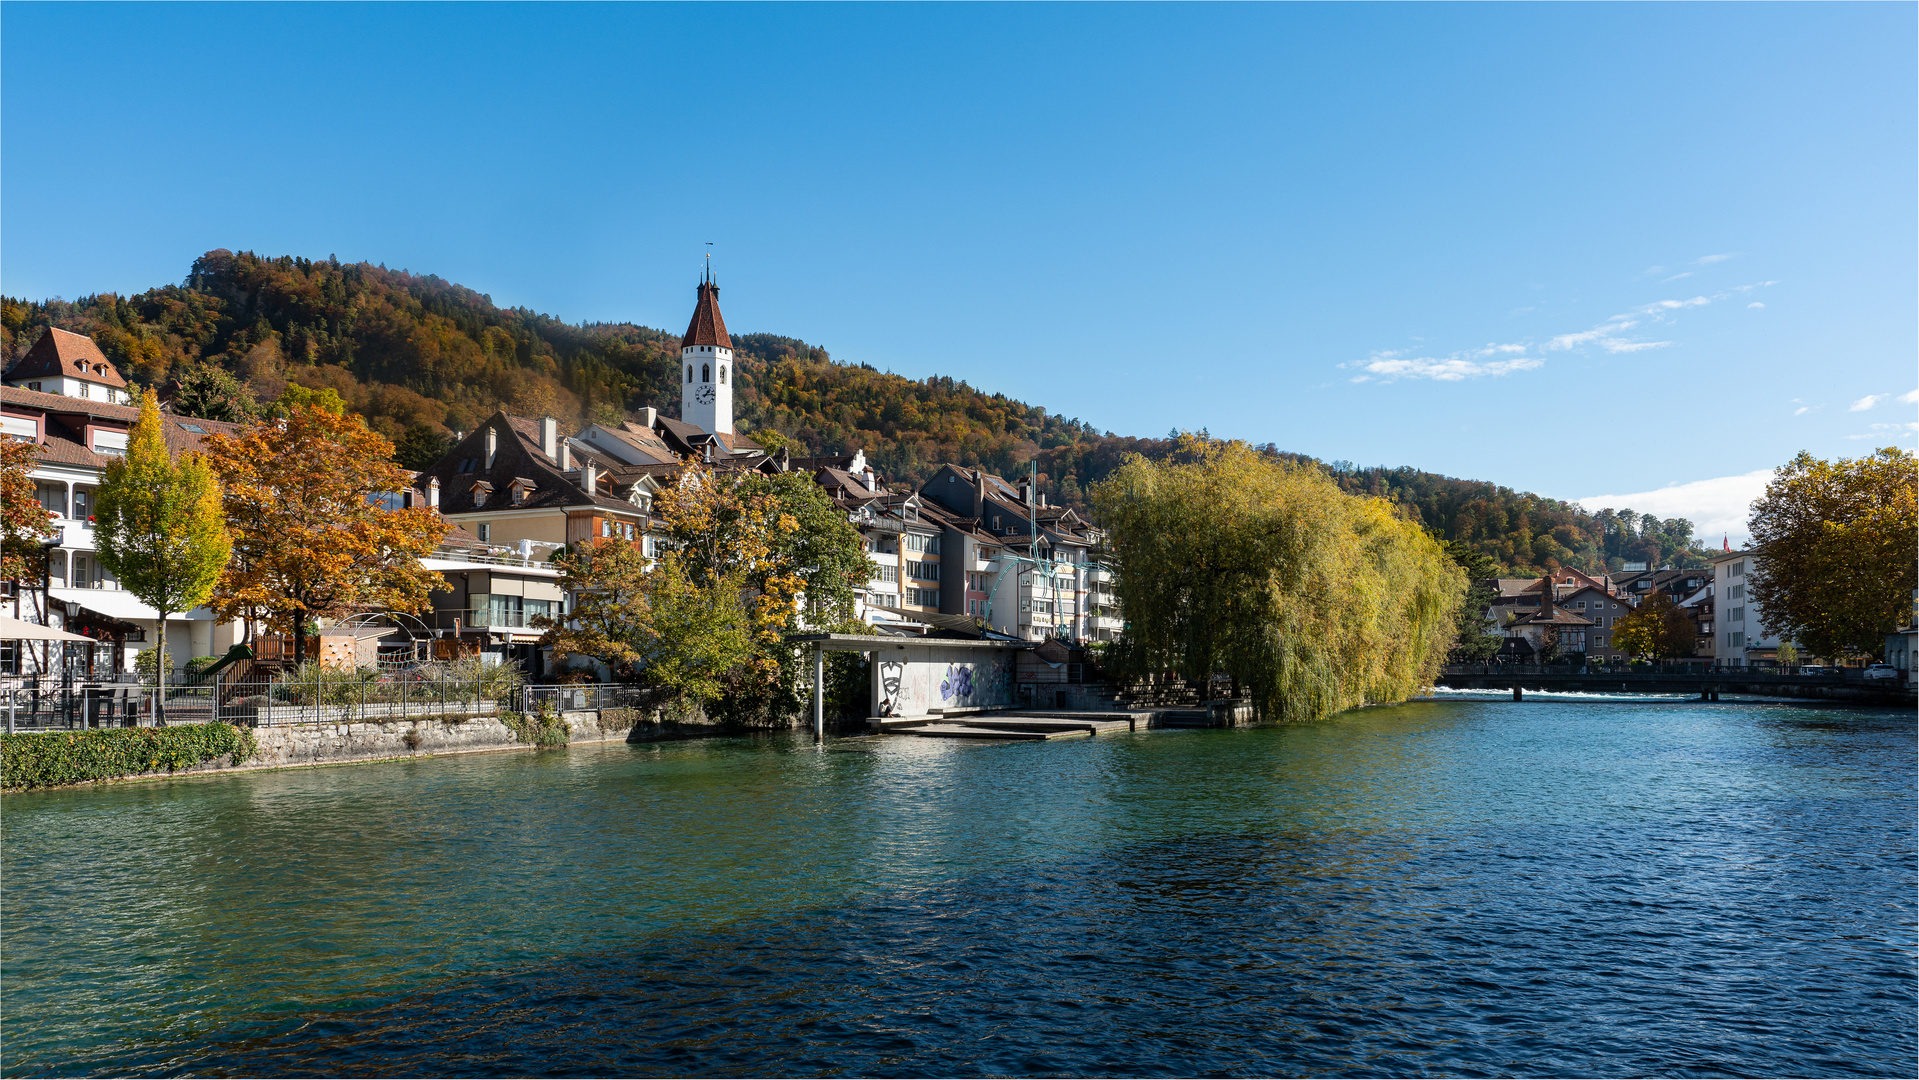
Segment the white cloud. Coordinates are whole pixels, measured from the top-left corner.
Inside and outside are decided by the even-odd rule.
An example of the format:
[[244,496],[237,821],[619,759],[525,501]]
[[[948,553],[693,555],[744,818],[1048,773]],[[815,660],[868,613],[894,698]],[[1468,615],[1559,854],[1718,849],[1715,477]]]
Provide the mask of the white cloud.
[[1890,395],[1882,394],[1864,396],[1851,404],[1848,411],[1855,412],[1861,412],[1869,410]]
[[1472,357],[1486,355],[1486,350],[1475,350],[1469,354],[1457,354],[1444,358],[1409,358],[1396,353],[1379,353],[1360,366],[1364,373],[1350,380],[1357,383],[1379,380],[1389,382],[1403,378],[1460,381],[1471,378],[1506,375],[1514,372],[1534,369],[1543,365],[1543,360],[1527,357],[1502,360],[1479,360]]
[[1794,411],[1793,415],[1795,416],[1802,415],[1812,410],[1811,407],[1803,406]]
[[1709,540],[1716,546],[1721,536],[1729,536],[1735,550],[1748,542],[1747,520],[1751,502],[1761,496],[1774,473],[1770,468],[1744,474],[1671,485],[1665,488],[1628,494],[1597,495],[1573,500],[1591,512],[1608,507],[1618,510],[1632,509],[1642,514],[1652,513],[1664,518],[1684,518],[1693,522],[1696,536]]
[[1863,440],[1867,439],[1880,440],[1890,437],[1897,438],[1919,430],[1919,423],[1875,423],[1870,426],[1871,432],[1845,436],[1850,440]]
[[1703,256],[1695,260],[1695,264],[1700,265],[1708,265],[1732,259],[1736,257],[1736,253],[1727,253],[1723,254],[1715,254]]
[[1748,304],[1748,309],[1763,309],[1767,306],[1762,302],[1758,302],[1756,301]]
[[[1543,360],[1524,355],[1536,348],[1529,342],[1490,343],[1481,348],[1454,352],[1443,358],[1406,358],[1400,350],[1378,351],[1365,361],[1337,365],[1343,369],[1359,369],[1365,373],[1351,378],[1350,382],[1393,381],[1400,378],[1426,378],[1449,381],[1530,370],[1543,366]],[[1612,317],[1586,330],[1551,336],[1537,349],[1560,351],[1596,346],[1611,354],[1633,353],[1675,345],[1673,340],[1635,340],[1624,335],[1647,321],[1653,324],[1671,322],[1673,314],[1777,283],[1769,281],[1737,287],[1710,297],[1701,295],[1686,299],[1660,300]],[[1703,256],[1697,263],[1715,262],[1735,257],[1731,255]],[[1487,361],[1491,357],[1504,355],[1513,360]],[[1646,271],[1650,274],[1662,270],[1656,266]]]
[[1711,303],[1710,299],[1704,296],[1697,296],[1686,300],[1662,300],[1646,306],[1639,311],[1648,314],[1656,314],[1693,307],[1705,306]]
[[1899,399],[1902,403],[1911,404],[1919,403],[1919,388],[1904,394]]
[[1662,279],[1663,283],[1679,280],[1693,276],[1693,271],[1687,271]]

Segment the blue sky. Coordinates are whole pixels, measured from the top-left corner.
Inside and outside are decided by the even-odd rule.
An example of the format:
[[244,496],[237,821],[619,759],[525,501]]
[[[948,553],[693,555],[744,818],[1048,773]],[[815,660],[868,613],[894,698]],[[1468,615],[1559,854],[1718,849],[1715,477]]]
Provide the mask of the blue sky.
[[215,247],[371,261],[433,273],[566,319],[683,326],[704,243],[713,242],[730,326],[796,335],[849,360],[916,376],[947,373],[1125,434],[1200,427],[1330,459],[1415,466],[1570,498],[1669,489],[1702,525],[1735,520],[1756,474],[1805,449],[1827,457],[1913,439],[1915,368],[1915,6],[1877,5],[720,6],[98,6],[7,2],[0,17],[0,290],[30,297],[138,290],[182,278],[195,255]]

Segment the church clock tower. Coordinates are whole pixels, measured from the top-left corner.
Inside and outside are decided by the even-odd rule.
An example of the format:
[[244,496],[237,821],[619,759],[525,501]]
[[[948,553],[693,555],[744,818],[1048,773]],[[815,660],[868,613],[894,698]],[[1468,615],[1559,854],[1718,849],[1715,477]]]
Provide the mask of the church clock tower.
[[708,270],[698,286],[696,308],[682,343],[682,420],[713,433],[733,433],[732,391],[735,376],[733,352],[717,301],[718,287]]

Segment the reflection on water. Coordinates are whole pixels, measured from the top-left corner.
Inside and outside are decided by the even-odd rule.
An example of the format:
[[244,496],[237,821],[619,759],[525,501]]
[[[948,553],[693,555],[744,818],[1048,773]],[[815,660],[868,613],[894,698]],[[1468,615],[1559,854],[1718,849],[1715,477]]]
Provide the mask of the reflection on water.
[[5,1072],[444,1074],[1424,1073],[1905,1075],[1913,1059],[1913,717],[1789,706],[1445,702],[1358,711],[1312,727],[1146,735],[1001,746],[889,737],[812,745],[774,738],[511,754],[13,796],[5,801]]

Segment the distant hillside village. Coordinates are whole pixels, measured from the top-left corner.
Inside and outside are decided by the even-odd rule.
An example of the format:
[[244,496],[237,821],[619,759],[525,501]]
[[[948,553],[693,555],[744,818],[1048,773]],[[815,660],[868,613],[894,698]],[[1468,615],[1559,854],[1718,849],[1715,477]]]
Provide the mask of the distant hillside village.
[[1583,657],[1588,663],[1615,664],[1634,659],[1615,636],[1620,622],[1657,594],[1672,602],[1691,630],[1691,652],[1674,651],[1676,658],[1707,660],[1718,666],[1738,667],[1778,663],[1780,641],[1763,630],[1759,610],[1746,596],[1746,580],[1762,556],[1762,552],[1727,550],[1710,558],[1706,567],[1648,570],[1642,565],[1612,574],[1590,575],[1566,567],[1538,579],[1493,579],[1480,584],[1490,587],[1494,598],[1483,609],[1487,634],[1501,639],[1495,658],[1504,663],[1539,664]]
[[[858,529],[872,565],[871,577],[857,593],[857,617],[880,633],[1055,640],[1075,645],[1113,640],[1121,630],[1110,571],[1093,561],[1099,533],[1078,511],[1050,503],[1030,480],[947,464],[917,489],[890,490],[862,452],[797,458],[785,447],[773,451],[734,430],[735,353],[719,307],[717,283],[703,280],[681,349],[680,420],[649,407],[618,422],[593,422],[563,434],[558,418],[497,412],[455,438],[444,456],[418,472],[412,490],[389,493],[392,507],[431,506],[450,527],[437,553],[421,562],[447,582],[420,618],[425,631],[457,652],[516,664],[535,678],[557,674],[534,619],[565,616],[571,605],[547,559],[556,550],[593,538],[624,538],[654,556],[666,538],[652,501],[692,460],[723,472],[806,473]],[[37,590],[8,582],[13,616],[78,633],[96,644],[66,651],[72,674],[93,678],[133,670],[137,655],[164,633],[173,659],[217,655],[249,636],[242,622],[221,623],[205,607],[157,622],[157,612],[122,590],[96,557],[90,507],[109,461],[124,456],[138,411],[118,367],[86,336],[50,327],[6,375],[0,397],[7,437],[40,446],[31,475],[37,498],[58,530],[43,549],[46,582]],[[234,433],[240,425],[184,415],[163,390],[166,437],[172,451],[196,450],[209,432]],[[332,626],[321,633],[350,640],[320,655],[362,660],[364,628]],[[35,653],[7,642],[0,665],[9,674],[36,673]]]
[[[452,434],[473,432],[498,411],[529,418],[552,416],[569,433],[595,423],[616,428],[646,409],[705,428],[706,422],[682,411],[682,334],[626,323],[569,324],[547,314],[495,305],[489,297],[441,278],[368,263],[214,250],[196,259],[181,281],[126,296],[103,292],[73,300],[0,297],[0,340],[7,362],[20,357],[53,327],[89,337],[128,380],[145,386],[175,386],[179,414],[241,423],[293,384],[338,393],[348,408],[399,447],[396,459],[414,470],[430,467],[446,452]],[[807,458],[861,456],[894,485],[923,490],[951,462],[1031,483],[1048,503],[1085,512],[1089,493],[1135,453],[1161,461],[1176,453],[1178,439],[1117,434],[945,375],[915,379],[832,358],[823,347],[774,333],[730,334],[734,361],[714,400],[725,394],[735,427],[765,449]],[[1589,512],[1577,505],[1485,481],[1449,477],[1413,468],[1321,461],[1269,445],[1258,448],[1271,457],[1322,470],[1348,493],[1382,497],[1444,541],[1463,544],[1495,561],[1505,577],[1536,576],[1563,566],[1601,574],[1626,565],[1702,567],[1709,552],[1686,521],[1617,508]],[[962,345],[985,351],[996,346],[984,337]]]
[[[873,569],[856,595],[857,618],[881,633],[1000,637],[1080,646],[1115,641],[1123,629],[1113,570],[1099,562],[1100,530],[1080,509],[1057,504],[1036,484],[1037,466],[1012,477],[948,462],[916,486],[887,483],[865,451],[796,457],[788,439],[774,449],[734,427],[739,359],[720,310],[716,282],[699,282],[693,316],[679,343],[677,419],[656,406],[582,423],[499,410],[453,436],[445,451],[418,471],[411,489],[386,494],[393,507],[431,507],[450,528],[425,567],[446,582],[414,623],[445,650],[514,664],[534,679],[558,675],[536,619],[565,617],[572,603],[549,556],[588,539],[621,538],[656,556],[667,537],[652,502],[694,461],[724,473],[806,474],[858,530]],[[157,622],[157,612],[121,589],[96,556],[90,507],[108,462],[125,454],[137,410],[122,371],[89,336],[49,327],[3,377],[5,436],[39,445],[32,474],[36,496],[59,531],[42,549],[46,581],[37,589],[6,583],[13,616],[76,632],[96,644],[68,652],[67,665],[86,677],[124,673],[163,633],[172,658],[212,657],[253,636],[241,622],[221,623],[204,607]],[[1650,523],[1636,535],[1606,512],[1583,541],[1570,526],[1529,539],[1522,526],[1517,549],[1541,552],[1549,570],[1539,577],[1481,577],[1471,600],[1483,633],[1463,629],[1455,660],[1612,663],[1628,659],[1618,624],[1653,596],[1666,597],[1690,627],[1691,649],[1664,647],[1662,653],[1734,666],[1776,663],[1781,643],[1766,634],[1745,586],[1763,552],[1698,550],[1686,522]],[[1476,534],[1507,523],[1503,508],[1448,510],[1411,470],[1366,476],[1337,462],[1330,470],[1344,488],[1389,496],[1488,564]],[[199,416],[176,379],[161,389],[167,442],[172,451],[197,450],[205,434],[237,432],[242,425]],[[337,624],[321,631],[341,639],[321,655],[368,661],[365,630]],[[1559,562],[1563,542],[1586,544],[1590,558],[1614,569],[1590,574]],[[0,671],[28,675],[36,670],[32,650],[0,644]],[[1620,559],[1619,553],[1683,555],[1664,565]],[[1910,632],[1904,631],[1891,655],[1910,655]],[[1513,538],[1500,532],[1492,542],[1513,549]]]

